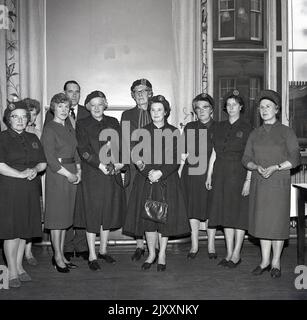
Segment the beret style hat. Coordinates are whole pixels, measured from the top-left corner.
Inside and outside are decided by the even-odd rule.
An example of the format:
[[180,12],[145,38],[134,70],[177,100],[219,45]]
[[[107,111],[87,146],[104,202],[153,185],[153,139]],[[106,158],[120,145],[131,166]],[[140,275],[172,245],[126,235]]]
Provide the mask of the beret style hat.
[[198,95],[193,99],[192,103],[194,107],[194,104],[199,101],[206,101],[210,104],[213,109],[215,105],[213,97],[206,93],[202,93]]
[[136,86],[142,85],[146,86],[151,89],[152,89],[152,85],[149,80],[145,79],[139,79],[135,81],[134,81],[131,87],[131,91],[133,91]]
[[3,119],[6,125],[8,125],[8,120],[10,116],[10,115],[14,110],[19,109],[23,109],[27,111],[28,117],[30,116],[27,105],[24,101],[19,101],[15,102],[10,102],[5,110],[3,115]]
[[281,107],[281,97],[279,93],[275,91],[271,90],[264,90],[260,92],[257,98],[257,104],[259,104],[261,100],[266,99],[270,100],[271,101],[280,107]]
[[87,96],[84,103],[85,107],[93,98],[97,98],[98,97],[106,99],[106,97],[104,93],[100,91],[96,91],[98,90],[94,91],[93,91],[89,94]]

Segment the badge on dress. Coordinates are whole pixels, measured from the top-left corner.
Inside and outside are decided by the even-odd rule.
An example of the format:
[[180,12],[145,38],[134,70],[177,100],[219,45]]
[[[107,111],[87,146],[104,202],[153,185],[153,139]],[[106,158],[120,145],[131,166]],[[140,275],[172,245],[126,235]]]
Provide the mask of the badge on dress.
[[238,131],[236,134],[237,139],[238,138],[242,138],[243,136],[243,132],[242,131]]
[[36,142],[32,142],[32,148],[35,149],[39,149],[38,143]]

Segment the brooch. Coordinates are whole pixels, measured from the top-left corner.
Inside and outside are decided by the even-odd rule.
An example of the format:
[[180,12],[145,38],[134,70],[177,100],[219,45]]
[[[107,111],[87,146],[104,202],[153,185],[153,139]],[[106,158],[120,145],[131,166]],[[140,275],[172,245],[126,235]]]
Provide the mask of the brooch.
[[243,137],[243,132],[242,131],[238,131],[236,134],[236,137],[241,138]]
[[88,160],[90,157],[90,156],[88,152],[84,152],[82,155],[84,159]]
[[39,149],[38,143],[37,142],[33,142],[32,144],[32,148],[35,149]]

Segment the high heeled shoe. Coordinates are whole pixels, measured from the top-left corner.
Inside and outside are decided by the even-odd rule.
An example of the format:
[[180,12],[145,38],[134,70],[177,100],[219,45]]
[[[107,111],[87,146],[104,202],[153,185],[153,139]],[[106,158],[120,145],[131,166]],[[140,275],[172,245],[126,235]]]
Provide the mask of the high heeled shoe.
[[79,267],[77,265],[70,262],[69,263],[65,263],[66,267],[68,267],[70,269],[75,269]]
[[141,267],[142,270],[149,270],[151,267],[153,263],[145,262],[144,262]]
[[158,272],[162,272],[166,270],[166,264],[158,264],[157,266],[157,270]]
[[208,256],[210,260],[213,259],[217,259],[218,256],[217,255],[215,252],[208,252]]
[[195,259],[198,253],[198,249],[196,252],[189,252],[187,255],[187,259]]
[[270,271],[271,267],[270,263],[269,265],[264,268],[262,268],[259,264],[252,272],[252,274],[256,276],[261,275],[266,271]]
[[54,255],[52,258],[52,264],[57,271],[61,273],[66,273],[70,272],[70,270],[66,265],[64,268],[59,266],[56,262]]

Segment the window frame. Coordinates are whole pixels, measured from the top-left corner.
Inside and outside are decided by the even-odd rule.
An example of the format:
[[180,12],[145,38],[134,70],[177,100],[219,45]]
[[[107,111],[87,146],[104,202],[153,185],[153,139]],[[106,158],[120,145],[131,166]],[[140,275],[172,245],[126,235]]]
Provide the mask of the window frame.
[[[225,10],[224,8],[222,11],[221,6],[221,1],[226,1],[224,0],[218,0],[218,40],[221,41],[235,40],[236,38],[236,0],[232,0],[234,1],[234,5],[233,9],[229,9]],[[221,34],[221,13],[224,12],[234,12],[233,25],[233,32],[234,36],[232,37],[222,37]],[[230,0],[225,0],[228,1]]]
[[[252,9],[252,2],[256,0],[250,0],[250,39],[254,41],[262,41],[263,35],[262,25],[263,23],[263,1],[261,0],[259,0],[260,8],[260,10],[258,10]],[[252,20],[251,18],[253,13],[257,16],[258,13],[259,25],[258,29],[259,35],[259,37],[253,37],[252,35],[252,31],[253,27],[252,24]],[[256,29],[255,30],[256,32]]]

